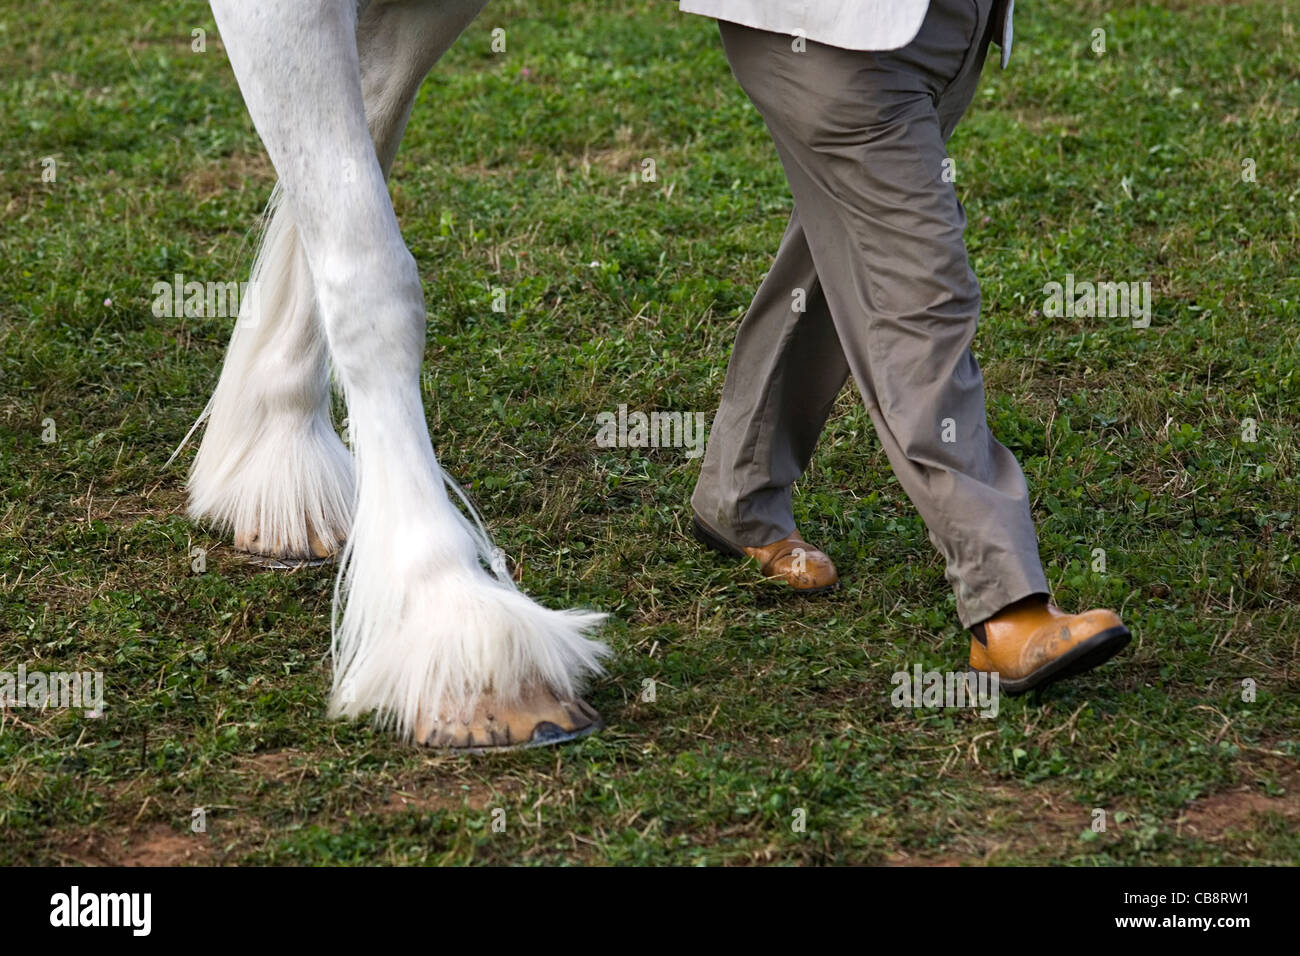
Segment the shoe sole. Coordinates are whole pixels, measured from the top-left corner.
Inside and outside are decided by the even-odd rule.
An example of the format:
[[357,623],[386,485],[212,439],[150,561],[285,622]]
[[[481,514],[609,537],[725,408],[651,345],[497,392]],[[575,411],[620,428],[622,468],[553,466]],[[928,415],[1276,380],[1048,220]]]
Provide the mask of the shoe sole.
[[[743,560],[750,559],[748,554],[728,542],[715,532],[702,523],[698,517],[693,517],[692,524],[692,531],[695,538],[701,543],[715,551],[729,557],[739,558]],[[810,596],[827,593],[834,590],[839,584],[838,580],[832,584],[815,588],[800,589],[788,584],[786,585],[792,593],[803,596]],[[766,578],[771,581],[778,578]]]
[[[1112,658],[1131,642],[1131,634],[1127,628],[1121,625],[1099,632],[1078,645],[1070,651],[1049,662],[1025,677],[1018,679],[999,679],[999,691],[1013,697],[1092,670]],[[980,672],[972,668],[972,673]]]

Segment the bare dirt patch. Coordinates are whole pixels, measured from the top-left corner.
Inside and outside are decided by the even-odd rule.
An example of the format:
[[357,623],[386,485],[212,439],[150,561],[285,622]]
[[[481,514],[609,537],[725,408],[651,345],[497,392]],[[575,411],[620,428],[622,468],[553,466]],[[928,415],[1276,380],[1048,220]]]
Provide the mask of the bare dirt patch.
[[380,813],[395,813],[410,810],[423,813],[444,810],[459,810],[465,807],[477,811],[485,810],[495,799],[500,801],[501,793],[483,784],[466,784],[440,788],[426,784],[400,786],[394,789],[387,800],[373,808]]
[[154,824],[140,837],[132,841],[125,850],[119,864],[125,866],[167,866],[212,864],[214,855],[205,836],[201,834],[181,835],[164,824]]
[[160,866],[210,865],[217,862],[218,855],[204,834],[180,834],[164,823],[154,823],[139,833],[122,838],[112,838],[98,832],[83,833],[56,847],[55,855],[70,865],[143,867]]
[[1178,818],[1177,825],[1180,832],[1186,832],[1212,843],[1221,841],[1229,834],[1248,833],[1258,825],[1261,815],[1276,814],[1296,825],[1300,825],[1300,769],[1282,777],[1278,783],[1284,792],[1274,797],[1250,786],[1211,795],[1196,801]]

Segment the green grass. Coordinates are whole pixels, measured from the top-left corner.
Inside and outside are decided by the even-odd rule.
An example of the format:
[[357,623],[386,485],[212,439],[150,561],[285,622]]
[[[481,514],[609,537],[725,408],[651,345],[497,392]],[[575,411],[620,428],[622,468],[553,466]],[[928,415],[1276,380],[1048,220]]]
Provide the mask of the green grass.
[[[618,407],[713,411],[737,321],[774,253],[791,201],[761,122],[730,76],[713,25],[662,2],[496,1],[424,84],[391,186],[429,303],[427,414],[444,466],[470,488],[529,591],[550,605],[605,608],[615,658],[590,696],[609,729],[564,750],[464,760],[408,748],[368,727],[325,720],[331,567],[276,574],[253,567],[180,514],[185,463],[162,467],[215,386],[230,321],[152,316],[152,284],[176,273],[217,282],[246,277],[252,228],[274,182],[203,3],[112,1],[77,10],[45,1],[0,10],[0,495],[0,669],[103,670],[107,716],[14,709],[0,714],[0,863],[150,859],[237,863],[872,863],[926,860],[1099,864],[1300,862],[1299,542],[1300,317],[1297,15],[1281,4],[1021,4],[1012,68],[989,67],[972,111],[950,144],[986,305],[975,347],[986,372],[994,433],[1018,455],[1029,479],[1048,575],[1060,604],[1121,608],[1136,641],[1105,669],[1034,696],[1003,700],[999,717],[892,708],[890,675],[898,669],[963,667],[967,648],[937,556],[890,471],[856,393],[846,389],[795,501],[800,528],[831,551],[846,582],[833,598],[800,602],[696,546],[684,531],[697,464],[679,452],[596,448],[596,414]],[[1081,278],[1153,282],[1153,327],[1040,315],[1045,281]],[[192,808],[207,807],[207,833],[189,834]],[[508,289],[507,314],[490,311],[491,288]],[[206,573],[190,571],[193,546],[209,548]],[[208,52],[189,51],[193,28],[208,29]],[[507,28],[507,53],[489,52],[495,26]],[[1109,811],[1107,832],[1091,833],[1093,807]],[[1088,49],[1094,27],[1107,30],[1106,54]],[[656,160],[658,182],[639,180],[645,157]],[[57,182],[41,182],[45,156],[56,158]],[[1242,440],[1243,419],[1258,421],[1257,442]]]

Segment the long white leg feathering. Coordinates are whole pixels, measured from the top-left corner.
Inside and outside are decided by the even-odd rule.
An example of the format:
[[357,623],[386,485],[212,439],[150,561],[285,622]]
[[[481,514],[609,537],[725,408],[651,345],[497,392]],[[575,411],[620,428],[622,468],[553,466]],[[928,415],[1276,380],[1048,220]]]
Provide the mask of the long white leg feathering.
[[316,316],[312,278],[290,213],[277,186],[269,205],[262,239],[217,387],[204,413],[206,428],[188,480],[189,514],[234,535],[237,545],[251,550],[286,557],[311,557],[338,551],[350,526],[354,495],[353,462],[330,422],[328,351]]
[[355,717],[369,712],[404,738],[423,735],[421,728],[449,723],[469,724],[478,701],[486,694],[506,709],[518,703],[529,688],[544,686],[568,701],[577,697],[585,677],[599,673],[607,647],[589,638],[606,615],[588,611],[557,611],[543,607],[519,591],[471,508],[469,521],[446,491],[459,489],[441,470],[430,449],[417,473],[387,466],[397,449],[388,445],[388,436],[361,429],[352,436],[359,463],[359,505],[341,570],[333,642],[335,669],[331,714]]

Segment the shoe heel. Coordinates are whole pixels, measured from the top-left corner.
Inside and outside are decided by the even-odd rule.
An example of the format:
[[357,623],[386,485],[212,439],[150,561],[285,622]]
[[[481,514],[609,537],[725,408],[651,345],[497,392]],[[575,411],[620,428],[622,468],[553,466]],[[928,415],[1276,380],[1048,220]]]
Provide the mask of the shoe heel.
[[743,552],[714,533],[697,518],[693,517],[691,526],[693,535],[698,541],[707,547],[726,556],[743,558],[747,556]]

